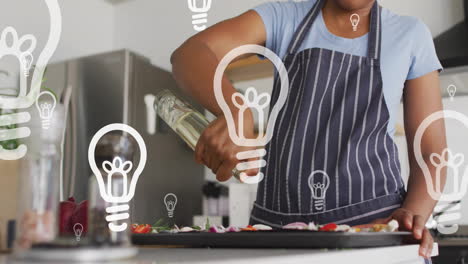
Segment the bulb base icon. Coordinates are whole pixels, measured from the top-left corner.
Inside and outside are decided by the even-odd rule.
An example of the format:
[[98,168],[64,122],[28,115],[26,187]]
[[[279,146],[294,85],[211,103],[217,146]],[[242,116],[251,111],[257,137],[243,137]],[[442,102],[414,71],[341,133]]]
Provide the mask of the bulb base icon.
[[129,219],[130,216],[128,212],[129,210],[129,205],[127,204],[123,204],[121,205],[111,206],[106,208],[106,212],[110,214],[106,217],[106,221],[109,222],[108,226],[111,231],[116,232],[121,232],[127,229],[128,225],[125,223],[118,224],[118,221],[123,221]]
[[[262,148],[251,151],[240,152],[236,154],[237,159],[242,162],[237,164],[236,169],[239,171],[243,171],[251,169],[260,169],[266,166],[267,162],[263,158],[267,153],[264,148]],[[258,172],[256,176],[250,176],[243,172],[240,172],[240,180],[244,183],[251,184],[255,184],[260,182],[264,179],[264,175],[262,172]],[[246,160],[254,160],[252,161],[244,161]]]
[[458,224],[454,223],[461,219],[462,219],[461,210],[461,206],[460,202],[439,202],[435,209],[434,219],[437,223],[437,231],[442,234],[448,235],[453,234],[457,232],[459,228]]
[[[188,5],[190,10],[194,13],[192,16],[192,20],[193,28],[198,32],[202,31],[206,29],[206,23],[208,22],[207,18],[208,16],[207,12],[211,9],[211,6],[212,0],[188,0]],[[201,6],[197,6],[197,2],[201,2]]]

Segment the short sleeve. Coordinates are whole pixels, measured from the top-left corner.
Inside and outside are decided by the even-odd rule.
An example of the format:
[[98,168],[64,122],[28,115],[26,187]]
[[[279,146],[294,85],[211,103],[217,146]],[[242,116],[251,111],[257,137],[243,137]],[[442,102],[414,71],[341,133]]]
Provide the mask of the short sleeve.
[[411,63],[410,69],[407,78],[407,80],[415,79],[423,76],[431,72],[436,71],[442,71],[442,66],[437,56],[432,36],[427,26],[421,21],[417,20],[415,25],[412,31],[412,38]]
[[278,2],[268,2],[258,6],[253,9],[255,11],[259,14],[262,19],[265,26],[267,39],[266,40],[266,47],[271,50],[278,54],[280,50],[278,46],[279,41],[278,36],[279,38],[278,31],[279,33],[283,24],[283,18],[282,5]]

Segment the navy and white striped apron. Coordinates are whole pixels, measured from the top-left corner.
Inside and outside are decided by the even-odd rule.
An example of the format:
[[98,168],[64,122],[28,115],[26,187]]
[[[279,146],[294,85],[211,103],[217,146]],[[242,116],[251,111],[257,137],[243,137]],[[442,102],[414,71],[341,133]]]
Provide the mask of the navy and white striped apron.
[[[297,30],[284,60],[291,82],[290,90],[287,101],[278,118],[272,140],[267,147],[268,152],[267,165],[263,170],[265,178],[259,185],[256,201],[251,216],[251,223],[262,223],[277,227],[294,222],[315,222],[321,224],[332,222],[352,225],[368,223],[375,219],[388,216],[396,209],[400,207],[404,197],[404,187],[400,174],[400,167],[396,145],[387,131],[389,120],[389,114],[384,98],[380,62],[381,38],[381,8],[376,1],[371,11],[371,18],[367,58],[320,48],[312,48],[297,52],[326,1],[319,0],[305,18]],[[279,80],[276,76],[272,97],[273,106],[279,94]]]

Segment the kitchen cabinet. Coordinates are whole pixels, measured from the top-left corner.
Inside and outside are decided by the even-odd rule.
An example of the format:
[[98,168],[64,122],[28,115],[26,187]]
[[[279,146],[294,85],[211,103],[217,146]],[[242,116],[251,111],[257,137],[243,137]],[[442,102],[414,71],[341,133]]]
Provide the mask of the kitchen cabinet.
[[16,218],[17,202],[18,179],[19,171],[19,161],[6,161],[0,160],[0,172],[1,170],[0,179],[0,202],[0,223],[0,250],[6,249],[7,244],[7,225],[8,221]]

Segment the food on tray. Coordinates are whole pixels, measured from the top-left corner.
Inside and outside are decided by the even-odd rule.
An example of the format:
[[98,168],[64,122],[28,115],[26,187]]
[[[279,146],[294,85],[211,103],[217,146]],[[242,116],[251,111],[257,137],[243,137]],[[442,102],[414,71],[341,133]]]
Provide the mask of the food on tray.
[[140,224],[142,225],[137,224],[133,224],[131,227],[132,233],[142,234],[149,233],[152,231],[152,227],[150,225],[146,224]]
[[261,224],[255,224],[257,225],[253,225],[253,228],[259,231],[268,231],[273,230],[273,228],[269,226]]
[[399,226],[398,222],[396,220],[392,220],[386,224],[372,224],[362,225],[356,226],[352,228],[356,232],[394,232],[398,230]]
[[[175,224],[172,228],[162,220],[157,221],[153,226],[142,224],[144,225],[132,224],[132,232],[137,234],[154,233],[177,233],[200,232],[219,233],[242,232],[275,231],[272,227],[262,224],[251,225],[241,228],[233,226],[226,227],[222,226],[210,225],[208,218],[203,228],[200,226],[184,227],[180,228]],[[348,232],[352,233],[365,232],[394,232],[398,230],[398,223],[395,219],[386,224],[370,224],[351,227],[348,225],[340,225],[333,223],[322,225],[317,225],[312,222],[308,224],[301,222],[297,222],[286,225],[281,228],[284,230],[296,230],[326,232]]]
[[306,230],[308,229],[308,225],[306,223],[300,222],[294,222],[296,223],[291,223],[287,225],[283,226],[283,229],[296,230]]

